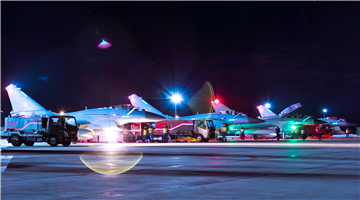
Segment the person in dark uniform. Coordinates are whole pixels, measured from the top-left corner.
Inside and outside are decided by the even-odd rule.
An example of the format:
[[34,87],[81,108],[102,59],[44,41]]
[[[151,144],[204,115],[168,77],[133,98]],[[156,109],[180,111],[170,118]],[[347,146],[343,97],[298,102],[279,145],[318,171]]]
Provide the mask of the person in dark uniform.
[[322,140],[322,131],[318,126],[316,129],[319,139],[320,140]]
[[301,132],[301,134],[304,141],[306,138],[306,133],[304,127],[302,127]]
[[220,130],[221,132],[222,137],[222,141],[225,142],[227,141],[226,136],[227,128],[226,124],[223,124]]
[[278,140],[280,139],[280,129],[277,125],[276,130],[277,141]]
[[244,128],[242,127],[240,131],[241,131],[241,140],[244,140],[245,136],[244,132]]
[[163,130],[163,142],[166,143],[168,142],[168,128],[166,124],[165,123]]

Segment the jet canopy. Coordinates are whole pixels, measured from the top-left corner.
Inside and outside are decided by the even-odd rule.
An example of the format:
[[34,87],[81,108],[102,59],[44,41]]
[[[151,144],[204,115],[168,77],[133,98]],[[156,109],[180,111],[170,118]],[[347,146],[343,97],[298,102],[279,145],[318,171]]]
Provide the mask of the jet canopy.
[[298,110],[297,109],[302,107],[303,106],[299,103],[296,103],[286,108],[281,112],[280,112],[279,116],[282,117],[294,111],[294,110]]

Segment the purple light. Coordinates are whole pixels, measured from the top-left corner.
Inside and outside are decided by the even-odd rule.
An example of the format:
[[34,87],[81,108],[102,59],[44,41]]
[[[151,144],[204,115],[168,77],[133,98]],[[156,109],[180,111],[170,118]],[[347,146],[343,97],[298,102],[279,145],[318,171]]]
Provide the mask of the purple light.
[[110,43],[103,39],[101,43],[98,44],[98,48],[105,49],[109,48],[111,45]]

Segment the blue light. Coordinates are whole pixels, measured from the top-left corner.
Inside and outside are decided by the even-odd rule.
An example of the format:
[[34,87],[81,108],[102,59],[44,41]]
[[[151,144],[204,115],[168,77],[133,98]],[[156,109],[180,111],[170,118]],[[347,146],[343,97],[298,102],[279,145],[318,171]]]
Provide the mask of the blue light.
[[127,115],[123,116],[121,117],[123,118],[129,118],[129,116]]
[[323,109],[323,112],[326,113],[327,113],[327,109]]
[[266,103],[265,106],[266,108],[270,108],[271,106],[271,104],[270,103]]
[[145,101],[143,100],[141,101],[147,105],[148,103]]
[[183,99],[181,95],[178,93],[174,93],[176,94],[172,94],[172,96],[170,98],[173,103],[176,104],[180,103]]

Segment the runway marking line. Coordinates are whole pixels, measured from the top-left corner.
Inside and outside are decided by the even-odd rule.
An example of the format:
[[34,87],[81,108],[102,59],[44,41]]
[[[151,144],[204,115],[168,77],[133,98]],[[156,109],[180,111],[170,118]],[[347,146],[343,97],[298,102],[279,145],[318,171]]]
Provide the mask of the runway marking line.
[[8,165],[10,162],[10,160],[14,157],[12,156],[1,156],[1,173],[3,173],[6,169]]

